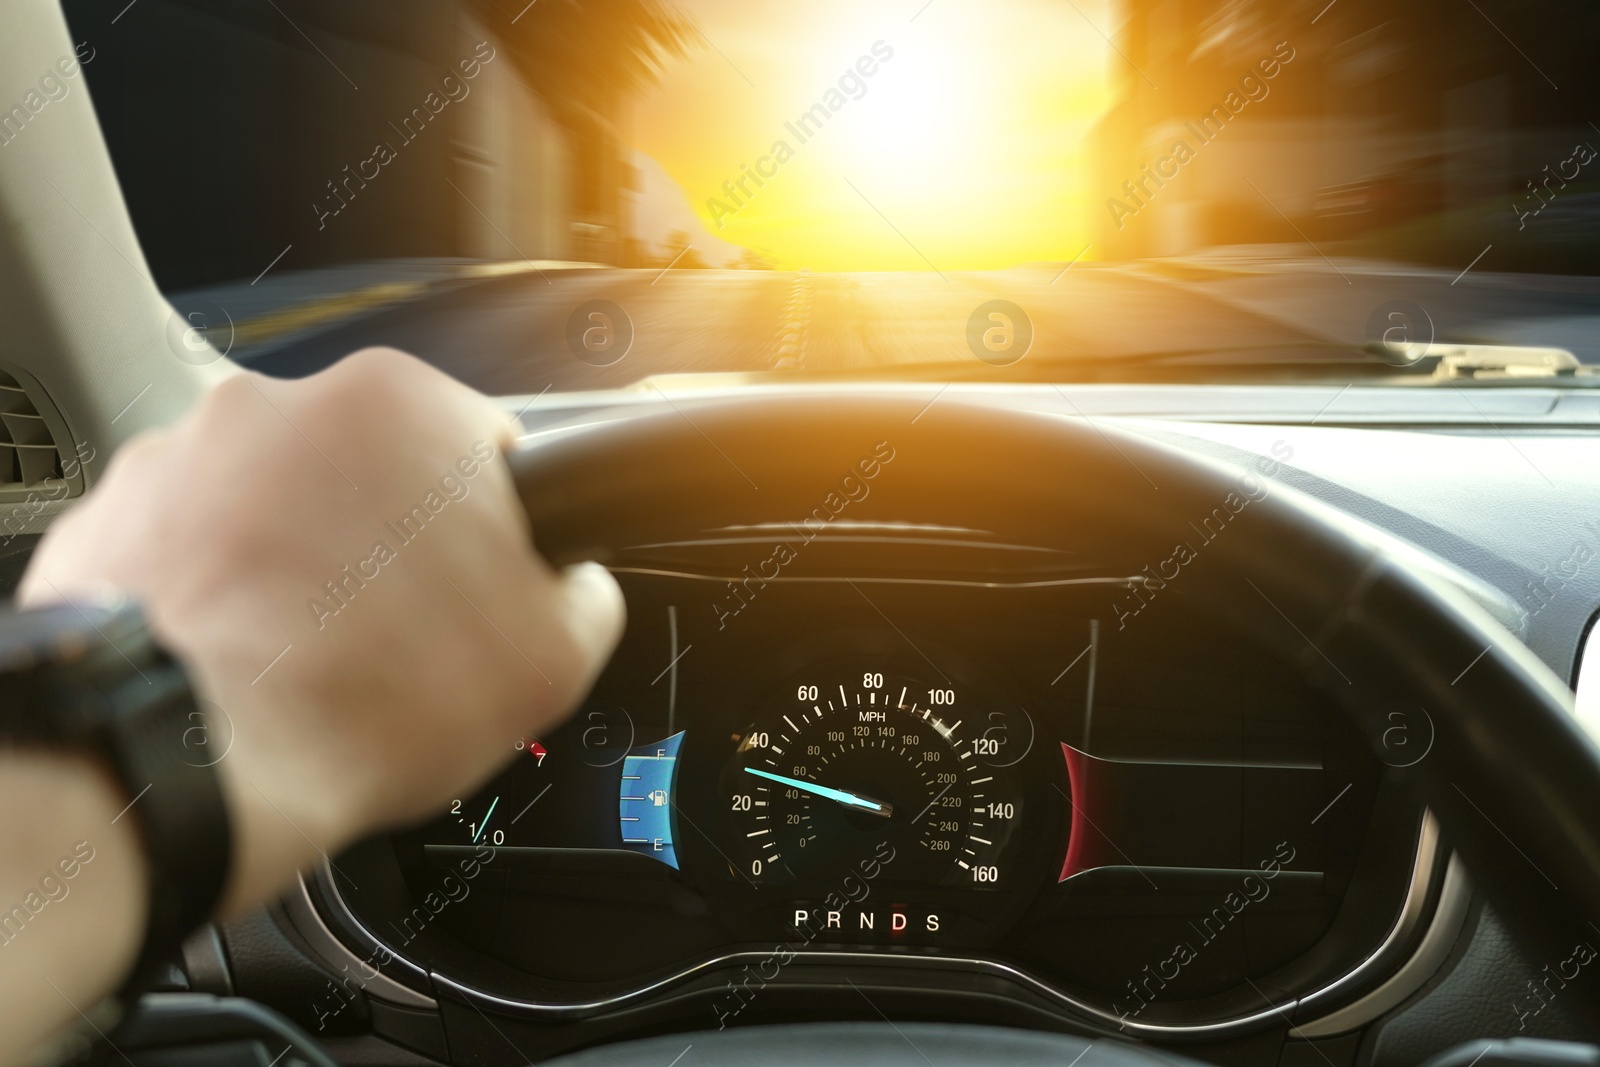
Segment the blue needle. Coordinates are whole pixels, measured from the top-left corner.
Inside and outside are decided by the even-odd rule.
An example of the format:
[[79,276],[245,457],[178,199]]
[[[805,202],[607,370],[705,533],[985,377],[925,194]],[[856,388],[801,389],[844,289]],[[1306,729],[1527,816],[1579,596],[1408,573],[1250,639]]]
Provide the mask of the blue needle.
[[783,776],[755,768],[745,767],[745,772],[782,784],[787,785],[848,806],[858,807],[872,813],[887,817],[892,814],[892,804],[875,801],[841,790],[828,787],[812,782]]
[[496,796],[491,804],[478,828],[477,832],[472,839],[473,843],[476,843],[478,839],[483,833],[492,814],[498,804],[499,796]]

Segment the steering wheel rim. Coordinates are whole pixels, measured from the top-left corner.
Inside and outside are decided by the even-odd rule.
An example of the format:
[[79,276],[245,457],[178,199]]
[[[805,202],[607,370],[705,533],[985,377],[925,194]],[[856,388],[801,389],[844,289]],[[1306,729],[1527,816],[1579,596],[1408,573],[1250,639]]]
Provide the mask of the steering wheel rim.
[[935,406],[905,394],[849,395],[821,389],[674,399],[648,409],[608,413],[526,437],[511,462],[540,550],[553,562],[617,562],[634,546],[696,536],[708,530],[802,519],[877,442],[887,442],[897,459],[850,514],[858,520],[936,524],[949,521],[950,503],[1004,520],[1004,532],[1019,542],[1125,559],[1163,560],[1199,519],[1251,486],[1247,511],[1182,571],[1182,582],[1214,609],[1289,656],[1339,704],[1369,738],[1382,738],[1395,706],[1424,709],[1431,734],[1426,753],[1401,772],[1426,800],[1475,879],[1520,939],[1541,953],[1566,953],[1600,917],[1600,798],[1600,749],[1574,718],[1569,688],[1482,607],[1438,578],[1394,555],[1375,530],[1281,483],[1246,482],[1254,474],[1125,427],[1031,407],[1023,400],[944,398]]

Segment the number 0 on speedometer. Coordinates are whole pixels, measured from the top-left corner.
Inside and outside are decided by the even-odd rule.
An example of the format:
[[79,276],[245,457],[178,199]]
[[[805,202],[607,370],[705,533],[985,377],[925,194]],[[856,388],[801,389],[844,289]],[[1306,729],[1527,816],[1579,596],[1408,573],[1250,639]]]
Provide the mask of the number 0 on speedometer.
[[979,758],[994,742],[967,727],[985,720],[977,708],[965,709],[956,690],[947,685],[865,671],[796,685],[745,731],[722,778],[723,804],[731,831],[729,857],[740,869],[734,873],[754,883],[808,880],[846,871],[886,842],[895,849],[889,877],[896,881],[998,889],[1007,883],[1002,856],[1021,815],[1021,796],[1006,772]]

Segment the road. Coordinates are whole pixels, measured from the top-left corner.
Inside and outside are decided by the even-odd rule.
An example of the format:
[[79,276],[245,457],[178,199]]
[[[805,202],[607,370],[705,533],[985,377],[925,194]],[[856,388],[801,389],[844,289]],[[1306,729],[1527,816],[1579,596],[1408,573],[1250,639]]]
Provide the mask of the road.
[[[496,395],[622,386],[659,373],[767,370],[782,361],[812,372],[974,359],[966,339],[968,319],[987,300],[1009,300],[1025,310],[1036,334],[1027,359],[1105,357],[1172,349],[1327,340],[1362,342],[1373,314],[1388,300],[1404,297],[1424,307],[1440,340],[1561,344],[1599,363],[1600,287],[1586,279],[1534,279],[1488,274],[1457,280],[1438,272],[1337,269],[1330,263],[1255,272],[1187,271],[1149,265],[1080,264],[1062,273],[1059,266],[978,273],[808,273],[725,271],[586,270],[523,275],[449,286],[424,299],[383,309],[251,360],[248,365],[275,375],[302,376],[362,346],[384,344],[413,352],[471,386]],[[578,358],[583,345],[568,345],[568,320],[591,301],[608,301],[621,311],[634,336],[626,355],[610,367],[591,365],[613,356]]]

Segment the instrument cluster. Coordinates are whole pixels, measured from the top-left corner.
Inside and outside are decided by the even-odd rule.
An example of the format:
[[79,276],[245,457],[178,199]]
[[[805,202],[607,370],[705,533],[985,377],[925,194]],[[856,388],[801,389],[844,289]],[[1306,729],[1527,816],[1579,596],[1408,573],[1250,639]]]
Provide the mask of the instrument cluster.
[[[712,970],[783,952],[799,960],[924,962],[946,976],[967,968],[1020,976],[1071,1011],[1144,1020],[1205,1018],[1240,1012],[1250,984],[1313,989],[1355,969],[1385,937],[1410,883],[1422,814],[1390,784],[1370,747],[1296,671],[1170,595],[1161,611],[1121,620],[1114,609],[1125,588],[1114,581],[983,584],[851,581],[772,583],[735,618],[715,606],[724,585],[681,573],[621,573],[631,617],[622,647],[585,705],[558,731],[508,740],[511,762],[479,795],[458,797],[428,825],[362,844],[334,861],[323,880],[323,912],[353,941],[379,945],[428,981],[532,1010],[586,1012],[653,996]],[[451,895],[439,887],[471,867],[470,885]]]

